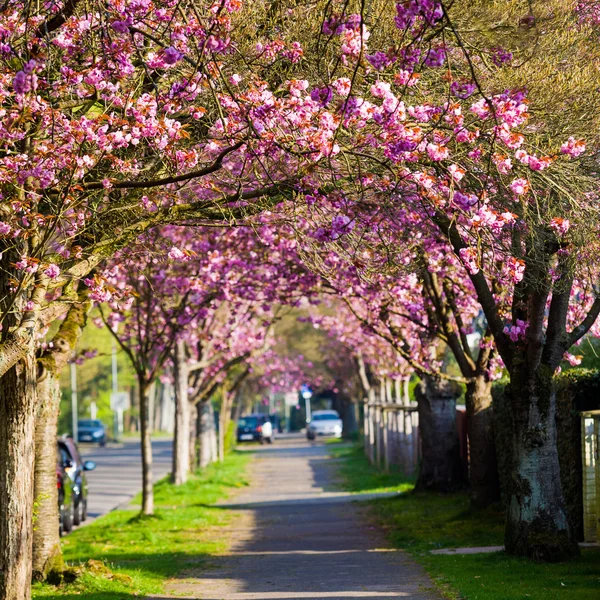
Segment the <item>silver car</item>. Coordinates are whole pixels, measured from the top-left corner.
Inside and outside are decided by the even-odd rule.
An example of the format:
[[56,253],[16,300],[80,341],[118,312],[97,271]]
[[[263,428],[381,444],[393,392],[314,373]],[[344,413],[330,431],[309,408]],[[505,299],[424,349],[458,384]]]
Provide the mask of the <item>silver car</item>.
[[343,424],[338,412],[334,410],[321,410],[319,411],[314,411],[307,427],[306,435],[309,440],[313,440],[320,436],[332,436],[336,438],[342,438]]

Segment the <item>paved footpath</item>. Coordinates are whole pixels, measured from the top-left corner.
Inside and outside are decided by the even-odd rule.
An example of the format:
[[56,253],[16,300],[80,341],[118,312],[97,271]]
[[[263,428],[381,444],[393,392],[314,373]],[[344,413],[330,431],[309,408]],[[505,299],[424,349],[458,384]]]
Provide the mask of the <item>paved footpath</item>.
[[170,597],[215,600],[361,599],[406,598],[417,600],[437,600],[441,597],[432,590],[432,584],[423,570],[404,553],[390,549],[379,533],[365,521],[355,496],[336,491],[335,461],[329,458],[327,445],[310,443],[299,437],[280,437],[273,446],[260,447],[250,471],[251,485],[220,506],[238,513],[226,535],[232,540],[228,553],[213,557],[202,569],[182,574],[182,579],[172,581],[166,589]]

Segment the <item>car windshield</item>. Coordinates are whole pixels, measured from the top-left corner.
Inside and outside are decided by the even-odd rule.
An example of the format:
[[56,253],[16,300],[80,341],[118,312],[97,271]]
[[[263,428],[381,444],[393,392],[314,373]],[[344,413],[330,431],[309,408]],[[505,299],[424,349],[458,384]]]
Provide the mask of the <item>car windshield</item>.
[[312,420],[315,421],[334,420],[338,420],[339,418],[336,414],[330,413],[326,414],[317,414],[313,415]]
[[80,420],[78,424],[79,424],[79,427],[86,427],[90,428],[97,427],[99,428],[103,426],[101,421],[99,420]]
[[241,427],[256,427],[258,423],[258,421],[257,417],[244,417],[246,418],[241,418],[238,422],[238,426]]

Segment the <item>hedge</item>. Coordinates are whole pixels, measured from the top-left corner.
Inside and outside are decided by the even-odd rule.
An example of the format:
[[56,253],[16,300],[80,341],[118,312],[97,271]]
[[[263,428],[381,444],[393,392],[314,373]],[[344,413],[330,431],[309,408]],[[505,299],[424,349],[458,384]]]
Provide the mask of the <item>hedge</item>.
[[[579,540],[583,539],[583,499],[581,437],[581,411],[600,409],[600,370],[572,369],[560,374],[557,378],[557,441],[561,474],[561,480],[569,518]],[[507,499],[509,490],[511,466],[511,437],[512,425],[510,415],[510,403],[506,386],[508,382],[502,379],[494,385],[492,390],[498,464],[503,500]]]

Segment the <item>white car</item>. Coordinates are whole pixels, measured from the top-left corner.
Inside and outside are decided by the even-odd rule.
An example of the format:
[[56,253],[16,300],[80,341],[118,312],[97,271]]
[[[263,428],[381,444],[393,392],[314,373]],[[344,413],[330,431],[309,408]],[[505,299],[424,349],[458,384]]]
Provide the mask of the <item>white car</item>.
[[334,410],[321,410],[319,411],[314,411],[308,424],[306,435],[309,440],[313,440],[320,436],[332,436],[336,438],[342,438],[343,424],[338,412]]

